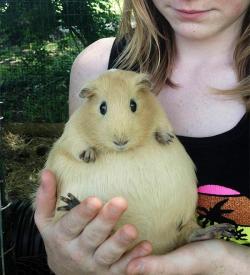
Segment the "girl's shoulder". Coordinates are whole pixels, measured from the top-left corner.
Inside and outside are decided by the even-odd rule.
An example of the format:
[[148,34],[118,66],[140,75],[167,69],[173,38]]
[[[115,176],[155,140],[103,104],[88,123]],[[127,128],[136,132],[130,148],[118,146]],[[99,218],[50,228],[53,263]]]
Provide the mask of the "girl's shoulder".
[[[94,72],[100,70],[107,69],[110,53],[115,37],[111,37],[109,38],[103,38],[98,40],[91,44],[80,53],[76,58],[73,64],[72,69],[72,70],[78,67],[84,67],[81,69],[85,69],[89,71],[91,68]],[[86,65],[91,66],[89,67],[85,67]]]
[[70,78],[69,99],[69,110],[70,114],[79,106],[80,102],[78,95],[80,90],[87,81],[96,78],[100,74],[108,69],[109,58],[112,46],[115,39],[113,36],[109,38],[103,38],[98,40],[90,45],[86,48],[78,55],[73,63],[71,70]]

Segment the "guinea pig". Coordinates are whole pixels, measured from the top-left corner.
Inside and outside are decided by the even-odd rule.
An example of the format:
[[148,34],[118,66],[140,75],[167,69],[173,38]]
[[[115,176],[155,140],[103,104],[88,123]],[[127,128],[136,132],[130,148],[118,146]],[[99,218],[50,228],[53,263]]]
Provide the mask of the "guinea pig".
[[74,112],[65,126],[63,134],[54,144],[49,154],[45,167],[55,173],[58,185],[57,211],[55,213],[54,222],[67,212],[59,210],[68,210],[80,201],[89,196],[97,196],[105,202],[116,196],[124,197],[128,203],[128,208],[115,227],[115,230],[125,224],[134,224],[139,232],[139,238],[132,244],[134,245],[142,240],[149,240],[152,244],[154,254],[161,254],[171,250],[188,241],[193,232],[198,226],[195,220],[195,213],[197,201],[197,182],[194,164],[182,145],[174,134],[173,129],[163,109],[152,91],[151,83],[146,75],[129,71],[113,70],[104,73],[84,86],[80,93],[80,97],[84,99],[80,107]]

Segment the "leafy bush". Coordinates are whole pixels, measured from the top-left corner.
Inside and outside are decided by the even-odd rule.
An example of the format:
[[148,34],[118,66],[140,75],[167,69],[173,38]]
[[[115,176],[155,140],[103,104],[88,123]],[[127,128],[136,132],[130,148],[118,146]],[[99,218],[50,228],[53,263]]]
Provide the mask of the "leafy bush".
[[4,99],[5,103],[5,116],[7,120],[21,122],[25,121],[56,122],[66,121],[68,114],[68,97],[69,75],[71,66],[77,54],[86,46],[96,40],[102,37],[114,36],[117,30],[119,16],[111,10],[113,0],[28,0],[5,0],[0,2],[0,99]]
[[68,106],[67,101],[68,97],[69,75],[72,63],[77,53],[76,51],[58,51],[52,52],[45,49],[50,43],[45,43],[42,45],[32,44],[30,48],[17,51],[12,50],[13,56],[7,64],[3,65],[0,72],[3,79],[1,85],[2,96],[5,100],[5,116],[7,120],[20,122],[21,121],[59,122],[67,120]]

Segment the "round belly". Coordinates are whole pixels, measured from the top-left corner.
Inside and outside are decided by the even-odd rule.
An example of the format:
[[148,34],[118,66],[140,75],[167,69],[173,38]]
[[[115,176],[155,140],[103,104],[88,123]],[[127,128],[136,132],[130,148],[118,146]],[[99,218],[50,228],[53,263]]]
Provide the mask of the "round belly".
[[[164,146],[154,146],[133,151],[106,154],[99,156],[95,163],[86,163],[78,161],[70,164],[60,171],[55,171],[60,180],[59,187],[59,193],[64,196],[70,192],[81,200],[89,196],[97,196],[105,202],[116,196],[122,196],[128,201],[128,208],[118,223],[116,227],[117,228],[125,224],[134,224],[138,230],[139,234],[139,238],[137,242],[141,240],[146,239],[152,242],[155,253],[162,253],[171,249],[175,246],[179,225],[187,223],[194,215],[197,198],[196,185],[196,178],[192,161],[181,146],[175,146],[168,145]],[[62,201],[57,204],[64,205]]]

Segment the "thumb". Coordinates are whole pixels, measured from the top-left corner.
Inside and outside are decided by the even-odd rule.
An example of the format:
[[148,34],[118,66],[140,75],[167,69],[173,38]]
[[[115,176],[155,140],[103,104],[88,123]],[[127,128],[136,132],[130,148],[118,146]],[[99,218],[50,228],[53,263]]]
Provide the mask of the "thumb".
[[34,219],[35,217],[35,222],[40,232],[41,231],[42,231],[45,226],[49,224],[51,219],[54,215],[54,211],[56,206],[56,178],[54,174],[49,170],[43,170],[41,174],[41,183],[36,195],[36,209]]

